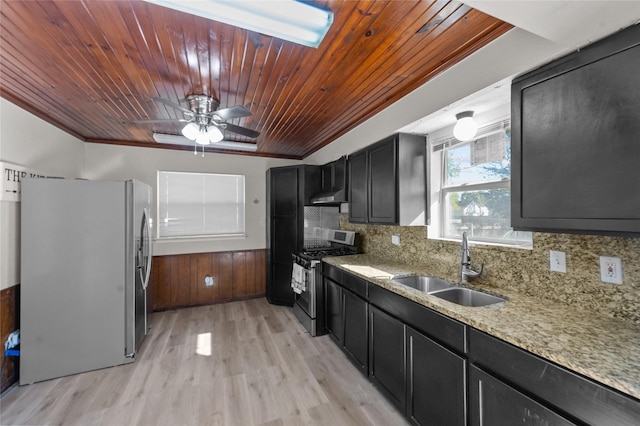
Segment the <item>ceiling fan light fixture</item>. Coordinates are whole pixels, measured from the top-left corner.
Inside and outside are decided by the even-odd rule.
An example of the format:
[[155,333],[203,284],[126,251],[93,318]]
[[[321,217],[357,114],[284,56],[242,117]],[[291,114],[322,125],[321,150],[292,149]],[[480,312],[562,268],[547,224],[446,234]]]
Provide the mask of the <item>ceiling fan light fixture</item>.
[[195,142],[200,145],[206,145],[210,144],[209,138],[206,132],[202,132],[196,137]]
[[[153,138],[156,142],[173,145],[193,146],[193,140],[190,140],[183,136],[177,135],[157,133],[153,133]],[[242,151],[253,152],[257,151],[257,145],[254,143],[248,143],[229,141],[223,141],[225,140],[215,143],[214,149],[228,149],[238,151]]]
[[209,140],[211,143],[215,143],[219,142],[223,140],[223,134],[221,130],[216,126],[210,126],[207,131],[207,135]]
[[473,118],[473,111],[466,111],[456,114],[457,121],[455,125],[453,130],[453,134],[455,138],[461,141],[468,141],[472,139],[476,135],[478,127]]
[[327,33],[333,22],[333,12],[302,1],[292,0],[266,1],[239,1],[219,0],[197,1],[157,0],[147,0],[145,1],[176,10],[210,19],[314,48],[318,47]]
[[185,137],[191,140],[196,140],[200,132],[200,130],[199,126],[195,123],[190,123],[183,127],[184,128],[180,131]]

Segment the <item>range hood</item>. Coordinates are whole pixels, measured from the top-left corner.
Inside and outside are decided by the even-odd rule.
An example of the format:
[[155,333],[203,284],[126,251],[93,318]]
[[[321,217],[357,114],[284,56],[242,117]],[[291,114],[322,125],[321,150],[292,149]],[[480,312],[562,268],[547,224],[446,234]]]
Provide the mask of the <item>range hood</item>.
[[318,205],[336,205],[347,202],[346,199],[346,192],[344,188],[336,191],[330,192],[324,192],[316,194],[310,198],[311,204]]

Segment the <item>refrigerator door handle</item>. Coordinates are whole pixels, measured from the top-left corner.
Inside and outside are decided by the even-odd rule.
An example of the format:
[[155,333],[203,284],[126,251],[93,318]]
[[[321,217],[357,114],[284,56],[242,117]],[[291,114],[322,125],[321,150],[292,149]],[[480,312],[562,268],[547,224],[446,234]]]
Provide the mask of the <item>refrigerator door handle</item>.
[[149,284],[150,276],[151,272],[152,258],[152,236],[149,215],[148,209],[144,207],[144,215],[145,225],[147,232],[146,239],[147,237],[147,243],[148,253],[147,262],[145,270],[145,276],[140,278],[144,278],[142,281],[143,285],[143,289],[146,290]]

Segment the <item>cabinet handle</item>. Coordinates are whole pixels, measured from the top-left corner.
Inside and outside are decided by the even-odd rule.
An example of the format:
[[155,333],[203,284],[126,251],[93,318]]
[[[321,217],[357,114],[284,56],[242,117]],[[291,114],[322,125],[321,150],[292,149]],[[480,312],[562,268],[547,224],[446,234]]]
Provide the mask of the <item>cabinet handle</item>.
[[479,379],[478,382],[478,395],[479,415],[479,426],[484,426],[484,420],[483,422],[484,417],[483,412],[483,389],[482,383],[483,383],[481,379]]

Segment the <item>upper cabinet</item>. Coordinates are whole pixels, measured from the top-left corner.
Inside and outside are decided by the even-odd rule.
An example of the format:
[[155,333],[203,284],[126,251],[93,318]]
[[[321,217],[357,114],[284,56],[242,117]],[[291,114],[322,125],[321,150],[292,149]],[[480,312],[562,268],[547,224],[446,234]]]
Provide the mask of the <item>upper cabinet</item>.
[[347,201],[346,180],[347,182],[347,160],[344,156],[320,167],[321,180],[320,181],[321,185],[320,192],[314,195],[311,199],[311,204],[339,204]]
[[582,50],[559,59],[514,80],[512,87],[512,225],[514,229],[552,232],[640,235],[640,122],[640,25],[635,25],[608,38],[593,44]]
[[355,223],[386,224],[408,226],[427,225],[426,163],[427,159],[426,140],[423,136],[406,134],[396,134],[363,149],[349,156],[349,221]]
[[341,157],[341,158],[321,166],[322,183],[321,188],[321,192],[333,192],[345,189],[346,185],[346,169],[347,171],[346,157]]

